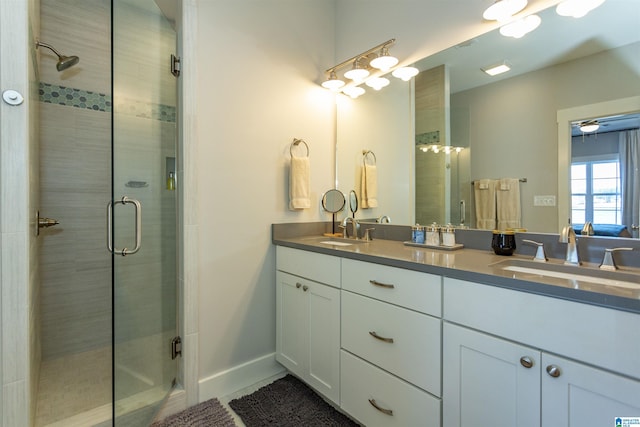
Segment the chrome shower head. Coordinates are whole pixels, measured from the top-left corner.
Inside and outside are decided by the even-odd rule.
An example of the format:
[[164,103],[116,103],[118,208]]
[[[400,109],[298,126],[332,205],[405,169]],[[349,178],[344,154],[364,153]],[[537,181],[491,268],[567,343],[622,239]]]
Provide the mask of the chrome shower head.
[[60,71],[66,70],[79,62],[79,56],[70,56],[62,55],[57,51],[50,45],[40,41],[36,39],[36,49],[41,46],[46,48],[50,50],[58,56],[58,61],[56,65],[57,70]]

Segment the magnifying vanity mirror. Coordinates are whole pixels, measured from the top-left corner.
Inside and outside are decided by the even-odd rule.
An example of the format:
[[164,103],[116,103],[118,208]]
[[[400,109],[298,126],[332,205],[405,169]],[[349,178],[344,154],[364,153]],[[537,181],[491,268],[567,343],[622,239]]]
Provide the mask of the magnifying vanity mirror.
[[[506,38],[496,30],[423,59],[415,64],[421,71],[411,85],[394,79],[390,86],[378,92],[371,91],[354,100],[344,97],[338,101],[337,168],[338,181],[347,188],[357,188],[358,155],[364,148],[376,151],[379,182],[378,195],[379,207],[367,211],[366,216],[375,217],[387,212],[399,224],[462,223],[476,229],[475,201],[472,182],[483,179],[516,178],[520,180],[521,227],[533,232],[557,232],[577,213],[571,202],[571,181],[572,145],[582,141],[611,138],[613,126],[603,126],[595,133],[571,136],[573,125],[584,120],[640,113],[640,74],[640,10],[635,2],[626,0],[609,0],[580,19],[558,16],[554,7],[541,12],[542,25],[520,39]],[[483,68],[505,61],[512,67],[509,72],[492,77],[483,72]],[[640,206],[640,199],[624,203]]]
[[352,214],[352,218],[356,219],[355,218],[355,213],[357,212],[358,208],[358,199],[355,191],[351,190],[349,194],[349,207]]
[[336,189],[331,189],[324,193],[322,200],[322,206],[324,210],[332,214],[332,234],[336,235],[336,214],[344,209],[346,202],[344,195],[342,192]]

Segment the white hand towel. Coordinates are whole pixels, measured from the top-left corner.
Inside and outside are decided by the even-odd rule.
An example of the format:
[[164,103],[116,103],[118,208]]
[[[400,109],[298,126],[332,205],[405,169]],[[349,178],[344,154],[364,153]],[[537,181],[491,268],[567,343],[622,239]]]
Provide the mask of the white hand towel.
[[508,228],[521,228],[521,211],[520,190],[519,179],[515,178],[506,178],[498,180],[496,192],[498,229],[504,230]]
[[290,210],[298,210],[312,207],[311,206],[310,195],[310,166],[309,157],[299,157],[291,156],[289,191],[290,199]]
[[377,169],[376,165],[371,165],[365,164],[361,169],[361,204],[362,208],[374,208],[378,206],[377,193]]
[[495,229],[496,223],[496,204],[495,193],[496,181],[489,179],[474,180],[475,212],[476,210],[476,227],[479,229],[484,229],[491,230]]

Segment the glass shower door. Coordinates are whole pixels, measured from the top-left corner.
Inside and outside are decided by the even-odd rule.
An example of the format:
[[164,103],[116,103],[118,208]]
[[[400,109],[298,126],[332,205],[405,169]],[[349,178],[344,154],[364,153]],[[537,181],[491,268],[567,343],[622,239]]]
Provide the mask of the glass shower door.
[[176,105],[177,83],[169,68],[170,58],[176,47],[176,33],[153,0],[112,0],[113,128],[113,199],[110,211],[113,235],[113,358],[114,426],[147,426],[175,383],[177,365],[171,354],[171,344],[176,334],[176,181]]

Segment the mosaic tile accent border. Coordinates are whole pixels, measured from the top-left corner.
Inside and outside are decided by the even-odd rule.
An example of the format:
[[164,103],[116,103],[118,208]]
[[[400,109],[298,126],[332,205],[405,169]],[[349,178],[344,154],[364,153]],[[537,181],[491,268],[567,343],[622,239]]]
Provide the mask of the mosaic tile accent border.
[[[111,95],[46,83],[41,82],[39,86],[39,97],[41,102],[111,113],[114,111]],[[121,99],[115,107],[115,112],[122,114],[143,118],[167,122],[176,122],[176,108],[172,106],[145,102],[129,99]]]

